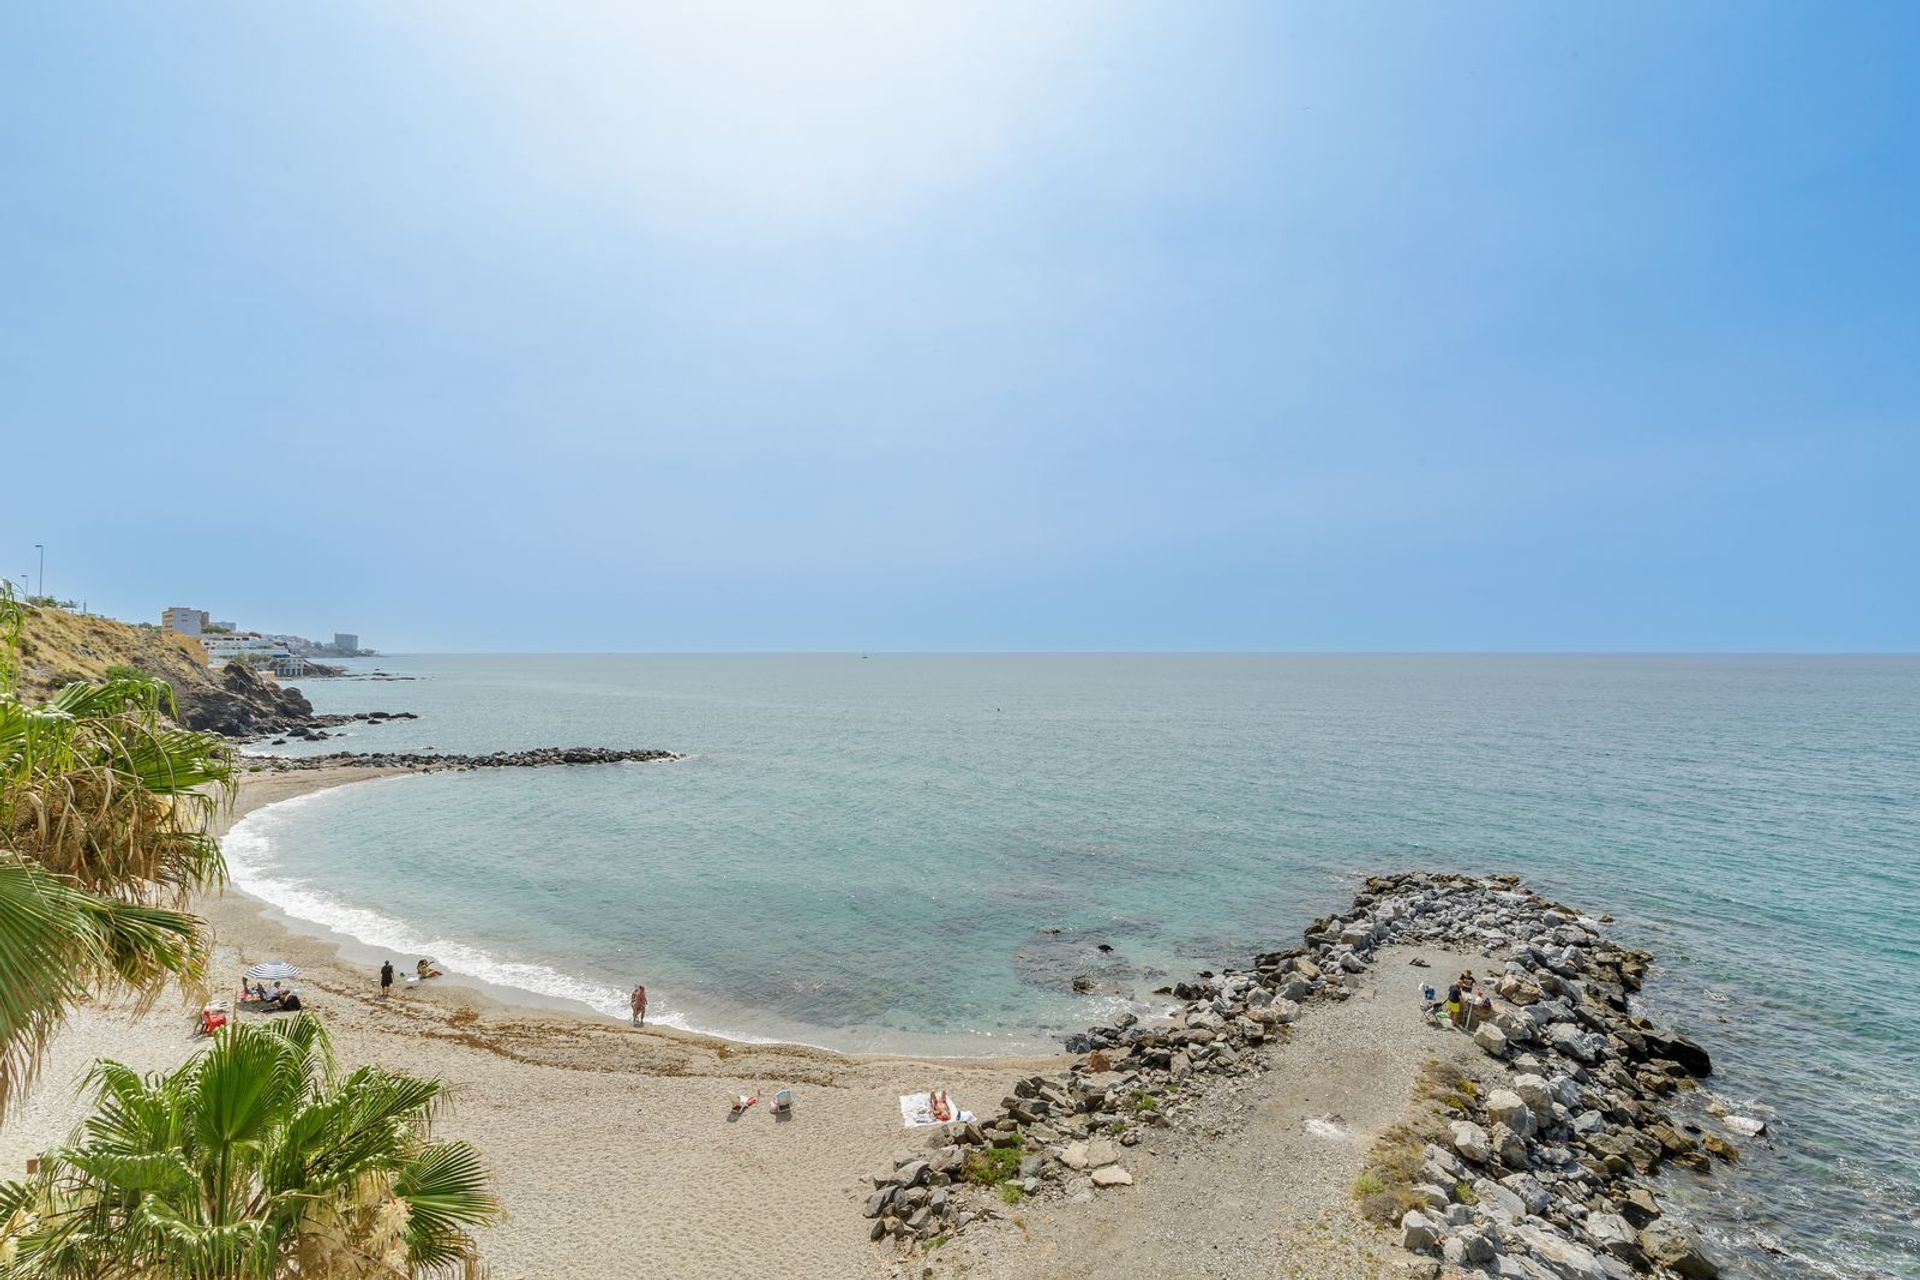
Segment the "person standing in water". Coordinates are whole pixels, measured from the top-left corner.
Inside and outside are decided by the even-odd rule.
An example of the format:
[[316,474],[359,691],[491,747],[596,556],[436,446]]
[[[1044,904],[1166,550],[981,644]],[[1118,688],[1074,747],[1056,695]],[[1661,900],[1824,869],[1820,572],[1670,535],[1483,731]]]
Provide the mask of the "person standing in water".
[[630,996],[630,1006],[632,1018],[632,1024],[636,1026],[643,1026],[648,1002],[645,986],[637,983]]
[[389,996],[394,977],[394,970],[390,960],[384,962],[380,972],[380,984],[383,998]]

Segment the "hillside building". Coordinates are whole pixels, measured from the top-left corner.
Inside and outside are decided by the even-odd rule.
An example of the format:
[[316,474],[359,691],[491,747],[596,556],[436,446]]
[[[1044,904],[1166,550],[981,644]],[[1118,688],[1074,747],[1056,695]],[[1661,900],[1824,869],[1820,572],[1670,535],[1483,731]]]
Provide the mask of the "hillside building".
[[169,607],[162,612],[162,631],[197,637],[203,634],[209,622],[209,615],[207,611],[180,607]]

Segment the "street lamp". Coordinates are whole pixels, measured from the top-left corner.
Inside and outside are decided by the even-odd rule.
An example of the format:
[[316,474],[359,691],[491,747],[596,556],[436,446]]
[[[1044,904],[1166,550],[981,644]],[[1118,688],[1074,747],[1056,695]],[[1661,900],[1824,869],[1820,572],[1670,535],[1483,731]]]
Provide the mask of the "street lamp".
[[39,595],[45,597],[44,567],[44,544],[34,544],[39,553]]

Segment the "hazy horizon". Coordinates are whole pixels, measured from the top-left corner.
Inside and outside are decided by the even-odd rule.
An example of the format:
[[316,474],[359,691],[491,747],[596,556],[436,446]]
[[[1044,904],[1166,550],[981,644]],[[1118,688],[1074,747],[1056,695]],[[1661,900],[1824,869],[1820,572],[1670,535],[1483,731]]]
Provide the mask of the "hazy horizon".
[[1920,253],[1916,8],[1645,4],[1588,9],[1107,3],[907,9],[882,3],[580,3],[566,14],[467,0],[267,7],[222,0],[182,11],[80,2],[0,11],[0,152],[11,182],[0,216],[0,451],[13,481],[0,522],[0,576],[39,578],[33,544],[46,544],[48,590],[131,620],[180,604],[274,632],[353,633],[385,652],[1910,652],[1918,646]]

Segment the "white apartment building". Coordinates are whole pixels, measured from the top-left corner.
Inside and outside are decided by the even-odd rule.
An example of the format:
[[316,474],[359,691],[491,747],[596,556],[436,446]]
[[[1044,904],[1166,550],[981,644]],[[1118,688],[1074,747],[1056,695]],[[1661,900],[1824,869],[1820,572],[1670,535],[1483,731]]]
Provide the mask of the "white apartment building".
[[169,607],[162,612],[162,630],[197,637],[202,635],[209,622],[209,615],[207,611],[180,607]]

